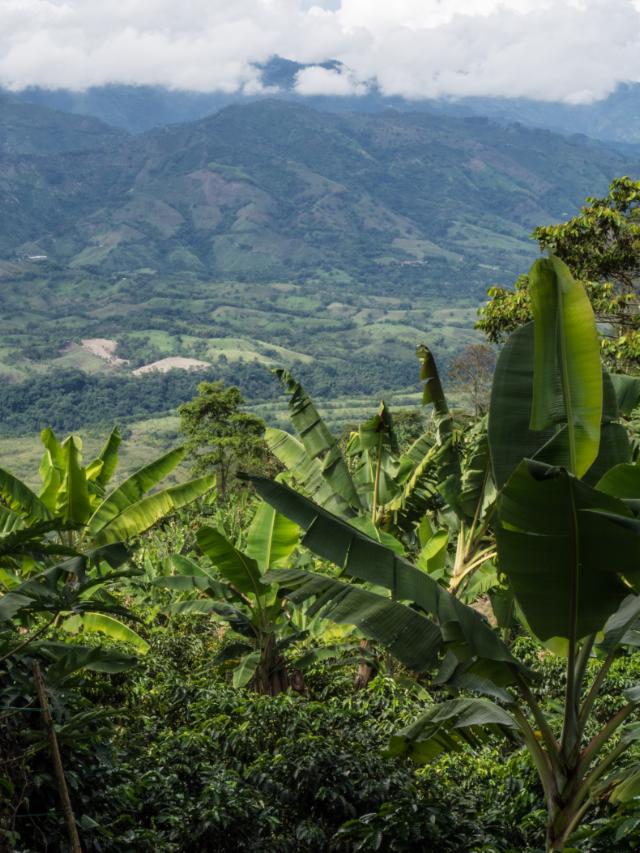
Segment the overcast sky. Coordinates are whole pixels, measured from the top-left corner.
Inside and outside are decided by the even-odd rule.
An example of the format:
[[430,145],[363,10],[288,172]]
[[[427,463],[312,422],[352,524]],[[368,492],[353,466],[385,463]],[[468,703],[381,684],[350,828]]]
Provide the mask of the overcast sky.
[[[473,95],[518,96],[578,103],[606,97],[619,82],[640,81],[640,0],[0,0],[0,85],[16,90],[31,85],[80,89],[106,83],[162,84],[171,88],[257,92],[262,85],[257,64],[277,55],[313,66],[299,73],[296,85],[301,94],[358,94],[377,84],[383,93],[411,98]],[[329,71],[316,65],[332,58],[342,63],[341,71]]]

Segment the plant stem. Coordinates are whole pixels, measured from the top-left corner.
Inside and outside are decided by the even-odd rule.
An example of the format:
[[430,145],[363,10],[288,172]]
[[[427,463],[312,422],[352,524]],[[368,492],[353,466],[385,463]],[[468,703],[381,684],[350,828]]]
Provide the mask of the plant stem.
[[549,758],[554,770],[558,776],[562,775],[563,770],[561,765],[559,745],[538,703],[525,680],[520,676],[518,680],[519,687],[524,699],[532,713],[545,744]]
[[381,460],[382,450],[383,434],[381,429],[378,439],[376,462],[376,467],[374,481],[374,487],[372,501],[371,519],[373,524],[376,525],[378,507],[379,491],[379,485],[381,469]]

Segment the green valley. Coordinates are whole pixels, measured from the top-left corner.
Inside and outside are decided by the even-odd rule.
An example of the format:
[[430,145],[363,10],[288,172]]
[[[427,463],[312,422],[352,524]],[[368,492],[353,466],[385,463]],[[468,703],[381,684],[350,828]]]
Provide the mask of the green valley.
[[[568,218],[588,194],[604,190],[614,175],[639,171],[634,162],[603,144],[513,125],[505,128],[483,119],[388,111],[378,114],[324,114],[299,104],[266,100],[228,108],[201,120],[132,136],[87,117],[71,116],[2,96],[0,178],[3,227],[0,233],[0,374],[10,383],[11,411],[0,418],[0,431],[9,436],[53,420],[61,428],[95,427],[106,407],[123,422],[172,412],[204,375],[239,384],[250,403],[275,415],[278,393],[268,367],[291,367],[323,404],[339,399],[337,424],[382,395],[414,393],[416,375],[415,346],[428,338],[445,368],[454,354],[479,336],[473,329],[476,308],[491,283],[509,284],[537,253],[529,234],[536,225]],[[34,411],[34,384],[50,375],[56,406]],[[95,404],[119,396],[119,406]],[[78,369],[90,377],[75,383]],[[153,369],[170,372],[154,380]]]

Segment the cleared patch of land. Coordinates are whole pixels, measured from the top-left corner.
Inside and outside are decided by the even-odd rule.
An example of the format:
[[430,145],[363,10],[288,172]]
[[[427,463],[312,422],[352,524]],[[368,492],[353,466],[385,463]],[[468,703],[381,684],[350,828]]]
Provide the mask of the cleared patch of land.
[[118,344],[115,340],[104,338],[90,338],[81,340],[82,346],[89,352],[97,356],[113,366],[124,365],[128,363],[128,360],[120,358],[116,354]]
[[133,375],[141,375],[152,372],[157,372],[166,373],[174,369],[187,370],[200,370],[205,369],[211,366],[208,362],[200,361],[195,359],[177,356],[171,356],[149,364],[144,365],[132,371]]

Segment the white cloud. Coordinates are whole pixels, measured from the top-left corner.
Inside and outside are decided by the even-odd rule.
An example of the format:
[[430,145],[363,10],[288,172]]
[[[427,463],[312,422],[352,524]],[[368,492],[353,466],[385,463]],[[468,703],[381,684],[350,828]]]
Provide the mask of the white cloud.
[[[275,54],[313,66],[299,73],[295,86],[301,94],[361,95],[374,82],[383,92],[412,98],[473,95],[523,96],[581,102],[605,96],[621,81],[640,81],[640,0],[351,0],[117,0],[0,0],[0,84],[16,89],[34,85],[80,89],[108,82],[154,84],[204,91],[261,91],[260,74],[255,65]],[[342,63],[340,70],[322,68],[320,63],[332,59]]]
[[332,95],[336,96],[359,95],[365,94],[368,89],[366,84],[358,81],[353,75],[346,70],[337,70],[329,69],[319,66],[309,66],[296,74],[295,90],[301,95],[311,96],[320,95]]

